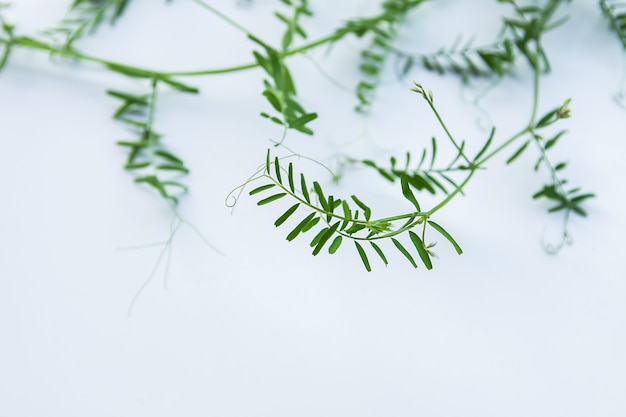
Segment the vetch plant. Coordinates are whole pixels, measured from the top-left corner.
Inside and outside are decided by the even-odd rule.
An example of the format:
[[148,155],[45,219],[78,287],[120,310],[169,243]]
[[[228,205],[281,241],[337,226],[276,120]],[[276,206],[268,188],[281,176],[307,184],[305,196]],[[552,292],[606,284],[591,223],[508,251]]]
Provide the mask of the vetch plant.
[[[150,187],[176,211],[183,195],[189,191],[184,178],[192,169],[153,126],[161,90],[170,89],[183,93],[200,94],[199,88],[181,82],[180,77],[209,77],[216,74],[236,74],[241,71],[255,69],[263,71],[264,79],[257,92],[265,98],[267,105],[258,112],[265,119],[280,126],[281,135],[260,159],[265,161],[251,178],[232,192],[242,195],[245,186],[261,208],[270,210],[277,201],[289,201],[288,208],[277,215],[274,225],[283,228],[293,222],[286,234],[287,241],[299,241],[307,234],[312,255],[340,253],[348,244],[357,252],[366,271],[373,270],[374,260],[386,266],[389,262],[388,251],[399,251],[413,267],[433,268],[434,242],[443,239],[460,255],[463,251],[450,230],[437,219],[439,212],[464,192],[468,184],[499,155],[510,165],[526,152],[536,152],[534,170],[545,175],[545,183],[532,197],[550,202],[548,211],[563,213],[562,240],[546,246],[546,251],[555,253],[570,242],[569,220],[572,215],[586,216],[585,203],[595,195],[570,184],[564,176],[568,163],[552,160],[550,151],[568,134],[561,124],[571,116],[570,100],[565,97],[546,112],[541,112],[542,76],[551,71],[549,53],[543,42],[545,34],[559,29],[566,19],[568,0],[546,0],[531,2],[508,0],[493,1],[507,7],[501,18],[502,30],[492,43],[476,47],[468,36],[461,34],[456,42],[430,54],[410,53],[397,46],[398,34],[411,31],[408,15],[422,12],[424,0],[383,0],[377,13],[348,19],[326,35],[310,40],[306,27],[315,18],[313,2],[306,0],[282,0],[277,2],[276,22],[283,30],[280,42],[275,44],[252,32],[206,0],[193,0],[198,6],[228,23],[236,32],[245,34],[250,42],[250,61],[229,67],[195,70],[165,71],[108,60],[79,49],[81,38],[94,33],[103,22],[122,24],[130,0],[74,0],[69,6],[68,14],[58,25],[41,33],[25,35],[1,16],[8,3],[0,6],[0,68],[10,64],[11,52],[16,48],[26,48],[47,53],[57,58],[94,64],[121,76],[144,81],[145,93],[108,89],[107,94],[120,101],[113,118],[126,126],[132,136],[116,141],[128,153],[124,168],[132,174],[136,183]],[[344,161],[346,166],[359,166],[374,170],[383,180],[394,184],[399,198],[411,208],[389,216],[376,217],[376,203],[353,194],[337,197],[323,188],[322,181],[309,178],[300,158],[282,155],[290,131],[314,136],[314,122],[319,116],[315,109],[306,108],[298,96],[297,77],[289,67],[290,57],[355,39],[367,40],[358,62],[353,63],[361,70],[361,78],[355,82],[355,109],[366,116],[377,102],[377,90],[383,87],[382,76],[391,59],[397,62],[400,76],[409,76],[418,68],[440,74],[457,74],[465,83],[476,78],[499,80],[524,67],[532,73],[532,102],[514,134],[504,138],[494,126],[478,146],[470,146],[448,127],[447,116],[437,108],[437,94],[417,81],[407,86],[430,111],[441,129],[439,134],[428,139],[429,146],[417,154],[408,152],[390,157],[388,164],[347,156]],[[626,47],[626,2],[600,0],[599,5],[617,39]]]

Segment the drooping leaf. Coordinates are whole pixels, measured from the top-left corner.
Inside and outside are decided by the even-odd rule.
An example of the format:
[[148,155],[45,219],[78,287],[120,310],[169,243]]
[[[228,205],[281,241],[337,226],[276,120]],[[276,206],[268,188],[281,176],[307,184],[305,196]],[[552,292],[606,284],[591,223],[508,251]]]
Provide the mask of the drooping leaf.
[[382,250],[377,244],[372,241],[370,241],[370,244],[375,251],[387,267],[388,263],[387,259]]
[[421,239],[418,235],[411,231],[409,231],[410,238],[418,252],[418,254],[424,264],[428,270],[432,270],[432,264],[429,253],[427,251]]
[[409,261],[413,266],[415,268],[419,267],[418,266],[412,256],[397,239],[393,238],[391,238],[392,241],[396,247]]
[[196,94],[200,91],[197,87],[190,86],[186,84],[174,80],[168,77],[160,77],[159,80],[166,83],[175,89],[179,91]]
[[463,253],[462,249],[450,234],[442,227],[438,224],[433,221],[428,220],[428,224],[436,230],[447,240],[452,244],[455,250],[459,255]]
[[369,261],[365,252],[362,246],[356,241],[354,241],[357,250],[362,261],[364,266],[368,272],[371,272],[371,267]]
[[402,192],[405,198],[411,202],[415,207],[418,212],[422,210],[421,209],[420,206],[411,189],[410,189],[407,175],[402,175],[401,178],[401,182]]

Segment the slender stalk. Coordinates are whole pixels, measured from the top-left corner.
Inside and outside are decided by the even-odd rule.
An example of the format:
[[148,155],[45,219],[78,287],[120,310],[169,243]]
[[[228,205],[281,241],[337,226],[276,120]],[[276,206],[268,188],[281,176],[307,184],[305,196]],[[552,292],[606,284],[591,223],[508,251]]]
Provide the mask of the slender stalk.
[[208,10],[235,28],[247,35],[251,34],[247,29],[223,13],[216,9],[212,6],[202,0],[194,0],[195,3]]
[[535,121],[537,116],[539,99],[540,83],[540,71],[538,68],[534,68],[533,81],[533,100],[530,118],[527,126],[497,147],[497,148],[486,155],[474,164],[478,167],[481,166],[493,157],[509,146],[519,138],[529,133],[533,132]]
[[[52,44],[28,37],[16,37],[10,40],[0,39],[0,44],[4,44],[8,46],[19,46],[37,50],[45,51],[58,56],[100,64],[114,70],[117,68],[120,72],[124,72],[142,74],[148,77],[165,78],[175,76],[199,76],[228,73],[241,71],[258,67],[259,63],[255,62],[219,68],[196,70],[165,71],[142,67],[134,66],[110,60],[87,54],[71,49],[53,46]],[[343,35],[337,34],[333,34],[305,44],[285,52],[282,56],[286,57],[304,52],[339,39]]]
[[426,217],[429,217],[449,203],[457,194],[461,193],[463,189],[474,175],[475,171],[473,168],[470,173],[460,185],[444,199],[438,204],[436,205],[426,213]]
[[459,153],[460,156],[465,160],[468,165],[471,165],[471,162],[465,154],[462,147],[456,141],[434,105],[431,99],[428,97],[427,101],[443,129],[450,140]]

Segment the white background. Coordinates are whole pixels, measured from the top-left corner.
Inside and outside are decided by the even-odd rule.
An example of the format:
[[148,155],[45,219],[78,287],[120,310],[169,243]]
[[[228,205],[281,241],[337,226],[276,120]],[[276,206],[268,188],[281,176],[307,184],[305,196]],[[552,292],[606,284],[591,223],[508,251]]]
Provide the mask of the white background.
[[[153,192],[134,185],[122,166],[126,156],[113,142],[132,136],[110,117],[118,103],[104,93],[109,87],[144,93],[147,85],[87,65],[52,59],[39,52],[17,49],[0,77],[1,202],[0,207],[0,416],[347,416],[614,417],[626,415],[626,269],[623,256],[626,111],[613,100],[623,74],[624,56],[594,0],[569,4],[570,21],[545,39],[554,70],[542,79],[542,113],[572,97],[572,118],[562,123],[570,132],[552,152],[556,160],[569,160],[568,179],[599,196],[586,205],[590,218],[572,218],[574,245],[551,257],[541,247],[541,238],[556,239],[561,217],[546,215],[547,206],[530,198],[548,177],[531,169],[537,156],[530,151],[509,167],[504,164],[509,153],[496,158],[469,185],[465,194],[441,211],[436,219],[459,240],[466,253],[458,257],[445,241],[439,242],[434,270],[413,269],[400,254],[390,249],[387,269],[372,256],[373,272],[367,274],[350,244],[334,255],[311,256],[307,240],[285,241],[289,228],[272,226],[286,205],[255,206],[256,199],[243,197],[233,213],[223,205],[227,193],[254,172],[281,131],[257,114],[269,109],[260,94],[263,74],[259,70],[184,80],[202,89],[200,96],[161,91],[156,126],[166,142],[191,167],[190,194],[181,200],[181,212],[223,255],[204,244],[190,226],[183,226],[173,239],[169,273],[162,264],[131,307],[131,302],[148,278],[163,246],[121,251],[125,247],[166,241],[173,213]],[[467,102],[477,89],[465,89],[455,77],[439,77],[417,69],[398,82],[390,71],[369,119],[353,113],[354,95],[337,87],[328,77],[351,88],[356,84],[359,43],[353,38],[345,44],[289,61],[304,105],[320,114],[313,137],[289,135],[286,146],[332,165],[337,153],[384,161],[409,150],[417,155],[434,134],[444,143],[444,137],[424,102],[408,89],[415,78],[434,91],[436,103],[455,134],[479,148],[490,119],[497,127],[499,141],[523,127],[530,110],[530,77],[523,68],[497,86],[481,103],[486,113]],[[251,42],[190,0],[134,0],[122,19],[76,45],[84,52],[127,63],[168,70],[214,68],[251,62]],[[476,44],[488,43],[498,29],[498,14],[507,7],[492,1],[461,2],[444,1],[425,4],[409,18],[409,29],[400,35],[403,48],[424,53],[452,43],[457,34],[477,35]],[[301,159],[301,167],[338,195],[360,194],[380,214],[409,211],[397,188],[362,170],[347,170],[344,183],[335,189],[323,171]],[[59,22],[69,1],[16,0],[10,13],[19,33],[34,34]],[[282,30],[271,15],[277,2],[255,0],[245,8],[233,1],[213,3],[255,33],[276,44]],[[311,6],[318,16],[304,22],[312,40],[327,33],[347,18],[376,10],[375,2],[315,2]]]

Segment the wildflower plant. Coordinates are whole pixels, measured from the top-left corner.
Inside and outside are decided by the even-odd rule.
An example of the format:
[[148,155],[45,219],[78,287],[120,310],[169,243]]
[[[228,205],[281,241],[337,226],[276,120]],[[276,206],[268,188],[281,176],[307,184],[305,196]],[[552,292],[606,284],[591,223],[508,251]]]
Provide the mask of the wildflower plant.
[[[279,126],[281,134],[258,160],[264,162],[250,179],[233,190],[233,196],[245,193],[263,210],[272,210],[288,200],[287,210],[277,210],[274,224],[289,242],[306,240],[313,255],[322,253],[337,254],[349,247],[356,252],[366,270],[389,263],[388,251],[397,251],[414,267],[433,268],[435,241],[445,241],[459,254],[463,253],[460,242],[455,239],[451,230],[438,219],[439,212],[466,191],[467,185],[499,155],[510,165],[525,153],[534,152],[536,158],[533,168],[544,175],[545,181],[532,198],[550,202],[548,211],[563,213],[562,242],[545,247],[554,253],[570,241],[569,220],[572,215],[587,216],[585,205],[595,194],[568,182],[565,175],[570,164],[552,158],[550,151],[568,135],[562,121],[575,114],[567,97],[556,103],[543,103],[541,99],[543,76],[552,70],[549,52],[543,42],[546,33],[559,30],[567,17],[568,0],[544,0],[532,2],[509,0],[493,1],[508,9],[500,18],[501,30],[491,44],[476,47],[470,37],[461,35],[455,43],[430,54],[410,53],[397,46],[398,35],[411,30],[408,15],[422,13],[424,0],[382,0],[376,13],[351,18],[321,37],[310,39],[306,27],[315,17],[315,2],[308,0],[276,0],[275,24],[283,30],[280,40],[274,43],[249,30],[206,0],[192,0],[201,8],[213,14],[247,37],[250,49],[250,62],[229,67],[170,72],[109,60],[80,50],[80,39],[96,34],[99,25],[121,23],[132,0],[75,0],[68,5],[67,15],[54,27],[37,34],[24,34],[1,15],[10,4],[0,5],[0,68],[10,64],[11,53],[16,48],[26,48],[75,62],[95,64],[108,71],[142,82],[144,93],[108,89],[107,94],[119,102],[113,118],[127,128],[129,137],[115,141],[127,154],[124,167],[138,184],[151,188],[175,210],[189,190],[184,178],[192,169],[155,128],[156,110],[163,90],[172,90],[184,94],[202,94],[199,89],[180,80],[224,74],[234,77],[241,71],[256,69],[262,72],[263,79],[255,93],[262,95],[267,105],[259,111],[260,116]],[[330,50],[338,44],[357,40],[362,47],[356,65],[360,70],[360,79],[355,82],[354,107],[366,116],[377,101],[377,91],[384,87],[383,74],[390,59],[399,64],[401,77],[414,74],[416,69],[441,74],[456,74],[464,83],[477,78],[499,80],[522,68],[531,72],[532,105],[519,121],[516,133],[503,137],[497,125],[471,146],[447,125],[450,116],[439,110],[438,94],[416,80],[406,86],[415,97],[415,106],[425,106],[440,127],[440,134],[426,139],[428,146],[418,153],[405,152],[390,157],[388,163],[376,162],[374,158],[345,157],[345,164],[371,170],[395,186],[398,196],[410,209],[379,217],[375,203],[352,193],[338,196],[325,189],[321,180],[309,176],[299,158],[284,154],[284,142],[293,133],[314,136],[318,111],[302,101],[298,94],[298,75],[290,66],[290,58],[324,47]],[[600,0],[599,5],[618,41],[626,47],[626,2]],[[543,113],[539,109],[551,104],[551,110]]]

